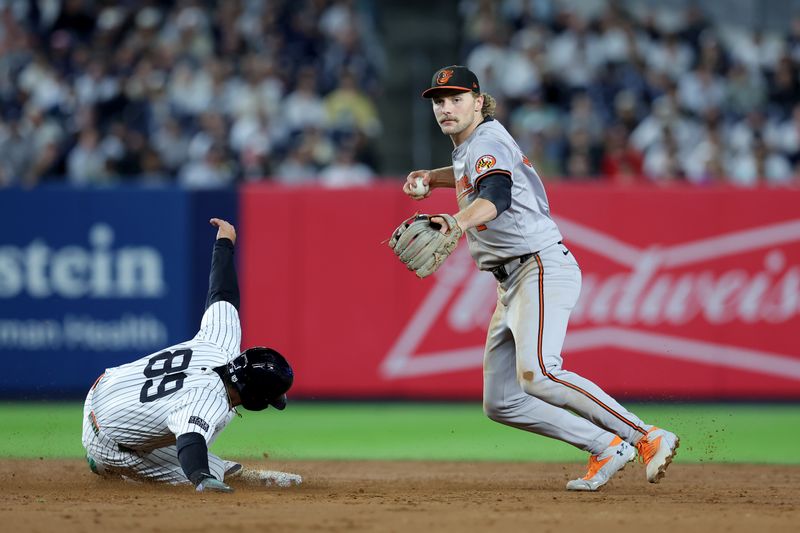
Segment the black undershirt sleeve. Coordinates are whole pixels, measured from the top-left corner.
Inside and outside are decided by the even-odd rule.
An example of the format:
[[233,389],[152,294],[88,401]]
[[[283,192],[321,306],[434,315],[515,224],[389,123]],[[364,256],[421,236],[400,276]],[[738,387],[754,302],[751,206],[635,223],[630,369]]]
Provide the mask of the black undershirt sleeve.
[[512,180],[509,176],[503,173],[492,173],[481,178],[477,185],[478,189],[478,197],[485,199],[493,203],[497,211],[497,216],[510,207],[511,203]]
[[178,456],[182,469],[189,480],[196,486],[205,478],[212,477],[210,473],[208,461],[208,450],[207,445],[203,436],[195,432],[184,434],[179,436],[176,441],[176,445]]
[[226,238],[221,238],[216,240],[213,251],[211,270],[209,278],[209,289],[206,304],[206,309],[214,303],[220,301],[230,302],[238,311],[240,303],[240,296],[234,258],[234,246],[231,240]]

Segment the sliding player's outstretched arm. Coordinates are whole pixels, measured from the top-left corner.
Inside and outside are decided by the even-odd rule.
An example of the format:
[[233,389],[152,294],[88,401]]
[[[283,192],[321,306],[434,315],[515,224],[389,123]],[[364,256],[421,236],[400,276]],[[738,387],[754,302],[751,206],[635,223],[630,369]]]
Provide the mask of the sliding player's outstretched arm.
[[240,354],[241,328],[238,312],[240,304],[240,295],[234,257],[234,247],[237,237],[235,229],[229,222],[218,218],[212,218],[209,223],[218,229],[216,240],[214,244],[205,313],[202,320],[198,337],[218,345],[228,356],[228,361]]

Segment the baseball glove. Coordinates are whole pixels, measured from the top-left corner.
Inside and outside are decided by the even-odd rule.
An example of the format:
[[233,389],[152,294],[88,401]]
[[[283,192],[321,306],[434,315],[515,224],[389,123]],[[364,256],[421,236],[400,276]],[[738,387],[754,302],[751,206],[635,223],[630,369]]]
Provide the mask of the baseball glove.
[[[418,214],[402,222],[393,233],[388,244],[401,261],[420,278],[425,278],[435,272],[456,247],[463,232],[454,218],[449,214],[431,215]],[[449,229],[445,234],[440,232],[441,224],[430,221],[434,217],[441,217],[447,222]]]

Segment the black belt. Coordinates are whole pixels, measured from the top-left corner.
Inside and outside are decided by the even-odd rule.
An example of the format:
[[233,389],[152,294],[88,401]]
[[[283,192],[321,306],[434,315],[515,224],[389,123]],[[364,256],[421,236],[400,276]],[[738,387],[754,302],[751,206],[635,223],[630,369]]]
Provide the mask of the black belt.
[[[519,265],[523,264],[539,252],[533,252],[521,256],[510,259],[503,264],[499,266],[489,269],[489,271],[493,274],[497,281],[501,283],[508,279],[510,273],[506,266],[518,263]],[[561,240],[556,244],[562,244]]]

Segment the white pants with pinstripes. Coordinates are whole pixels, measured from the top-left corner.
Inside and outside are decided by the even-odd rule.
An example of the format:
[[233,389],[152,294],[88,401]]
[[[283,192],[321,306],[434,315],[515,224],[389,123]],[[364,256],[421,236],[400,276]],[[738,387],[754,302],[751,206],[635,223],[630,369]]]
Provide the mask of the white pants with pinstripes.
[[569,315],[578,300],[581,284],[581,272],[571,252],[561,244],[555,244],[544,249],[516,268],[504,282],[498,284],[498,301],[488,332],[484,360],[484,410],[491,419],[504,424],[564,441],[593,454],[601,453],[616,435],[634,445],[649,427],[592,382],[574,373],[563,369],[561,351],[565,337]]
[[[92,406],[93,389],[88,392],[84,407],[82,442],[89,458],[95,465],[97,474],[112,477],[123,477],[135,480],[147,480],[177,484],[189,483],[178,459],[176,446],[172,445],[145,452],[132,450],[121,450],[118,443],[107,437],[100,426],[92,422],[93,415]],[[219,480],[224,480],[225,466],[223,460],[212,454],[208,453],[210,473]]]

